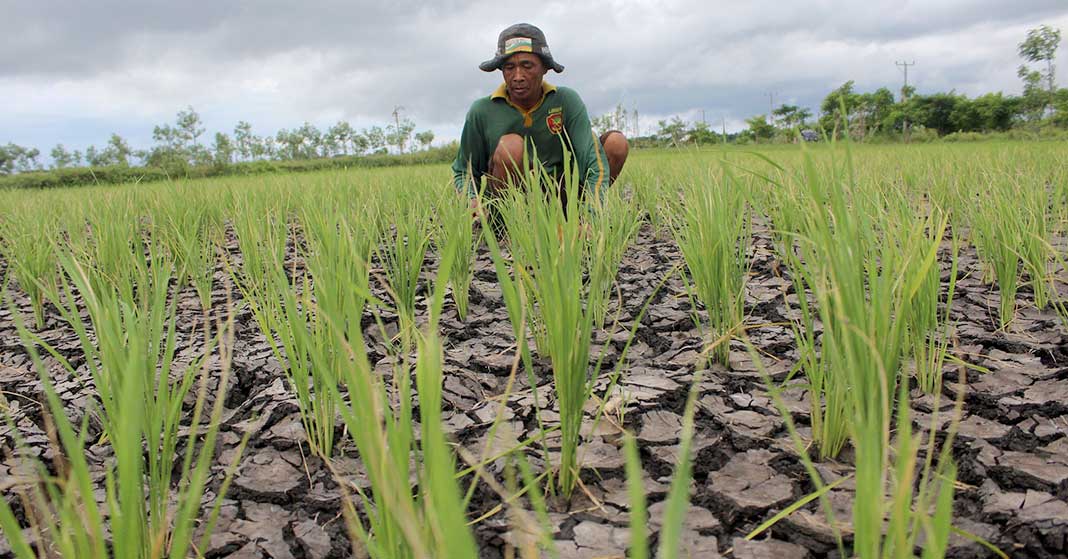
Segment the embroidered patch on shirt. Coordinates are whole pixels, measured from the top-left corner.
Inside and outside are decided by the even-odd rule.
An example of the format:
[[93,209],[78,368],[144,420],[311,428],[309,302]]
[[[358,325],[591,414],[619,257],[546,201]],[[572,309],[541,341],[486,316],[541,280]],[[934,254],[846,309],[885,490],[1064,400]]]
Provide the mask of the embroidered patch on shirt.
[[505,40],[504,54],[511,54],[517,52],[533,52],[532,39],[525,37],[516,37]]
[[555,112],[547,115],[546,120],[546,126],[552,134],[559,134],[563,129],[563,117],[562,112]]

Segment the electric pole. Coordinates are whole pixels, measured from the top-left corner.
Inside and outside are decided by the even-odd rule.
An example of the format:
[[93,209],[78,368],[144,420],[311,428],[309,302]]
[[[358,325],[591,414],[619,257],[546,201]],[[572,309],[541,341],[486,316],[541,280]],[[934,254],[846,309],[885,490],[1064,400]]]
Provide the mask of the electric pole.
[[396,106],[392,114],[395,119],[395,126],[396,124],[395,132],[397,135],[397,141],[398,149],[399,153],[403,153],[404,139],[401,135],[401,130],[399,122],[399,112],[405,108],[402,106]]
[[768,114],[767,121],[769,125],[773,123],[773,114],[774,98],[777,93],[773,91],[769,91],[765,93],[769,100],[769,110]]
[[[906,102],[908,97],[908,68],[911,66],[915,66],[916,62],[913,60],[911,63],[902,61],[903,62],[895,62],[896,66],[903,68],[904,76],[904,84],[902,90],[902,103]],[[909,136],[908,132],[909,126],[908,117],[907,119],[907,112],[903,124],[903,136],[906,143],[908,142]]]

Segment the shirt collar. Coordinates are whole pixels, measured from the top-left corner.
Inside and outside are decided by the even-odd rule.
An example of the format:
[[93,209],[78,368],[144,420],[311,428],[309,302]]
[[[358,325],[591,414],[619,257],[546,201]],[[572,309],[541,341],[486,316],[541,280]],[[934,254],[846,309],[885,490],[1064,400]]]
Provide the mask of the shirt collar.
[[[507,95],[506,83],[501,83],[491,95],[491,99],[496,99],[500,98],[510,102]],[[557,90],[556,86],[553,85],[548,82],[543,80],[542,83],[543,99],[549,93]]]

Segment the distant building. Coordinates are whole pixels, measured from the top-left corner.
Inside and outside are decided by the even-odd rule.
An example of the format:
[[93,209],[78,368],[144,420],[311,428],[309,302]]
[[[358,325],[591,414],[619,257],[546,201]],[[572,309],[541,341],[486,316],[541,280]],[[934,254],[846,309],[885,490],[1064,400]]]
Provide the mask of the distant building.
[[801,130],[801,136],[804,141],[809,142],[814,142],[819,140],[819,136],[817,132],[813,130],[809,129]]

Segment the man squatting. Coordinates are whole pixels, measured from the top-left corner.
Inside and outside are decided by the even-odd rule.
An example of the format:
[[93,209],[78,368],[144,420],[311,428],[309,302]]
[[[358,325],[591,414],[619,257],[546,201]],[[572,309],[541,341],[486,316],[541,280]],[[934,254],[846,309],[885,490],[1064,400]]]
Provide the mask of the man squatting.
[[526,148],[528,154],[536,153],[541,165],[558,180],[562,180],[564,148],[572,154],[579,180],[586,189],[606,186],[616,179],[622,169],[629,150],[627,139],[619,130],[607,131],[597,140],[593,135],[587,109],[577,92],[566,87],[552,85],[543,79],[549,68],[560,74],[565,68],[555,61],[540,28],[521,22],[500,32],[494,57],[480,64],[479,68],[485,72],[502,71],[504,81],[490,96],[477,99],[467,113],[456,158],[452,166],[456,189],[475,198],[483,176],[487,177],[487,190],[492,193],[507,185],[510,175],[514,182]]

